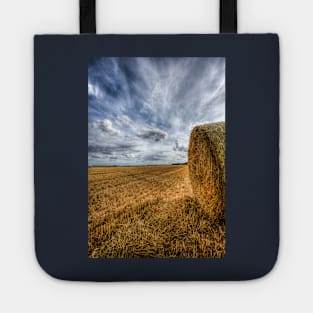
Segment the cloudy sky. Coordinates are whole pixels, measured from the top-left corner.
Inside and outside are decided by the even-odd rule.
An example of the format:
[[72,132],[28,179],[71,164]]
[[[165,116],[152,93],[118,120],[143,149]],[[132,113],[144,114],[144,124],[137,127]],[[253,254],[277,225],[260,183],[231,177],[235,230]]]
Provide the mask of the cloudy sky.
[[93,58],[89,60],[88,75],[88,159],[89,165],[126,165],[167,164],[187,162],[187,151],[190,132],[193,126],[205,123],[225,120],[225,58]]

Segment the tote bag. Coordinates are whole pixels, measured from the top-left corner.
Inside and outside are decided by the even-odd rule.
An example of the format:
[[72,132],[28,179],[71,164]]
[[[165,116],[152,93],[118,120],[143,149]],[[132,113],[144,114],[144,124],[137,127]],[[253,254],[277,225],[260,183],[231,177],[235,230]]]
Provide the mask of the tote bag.
[[95,1],[80,1],[80,35],[37,35],[34,40],[35,68],[35,245],[38,262],[47,273],[59,279],[89,281],[247,280],[263,276],[273,268],[277,257],[279,238],[279,42],[276,34],[237,34],[237,5],[235,0],[220,0],[220,34],[176,35],[96,35]]

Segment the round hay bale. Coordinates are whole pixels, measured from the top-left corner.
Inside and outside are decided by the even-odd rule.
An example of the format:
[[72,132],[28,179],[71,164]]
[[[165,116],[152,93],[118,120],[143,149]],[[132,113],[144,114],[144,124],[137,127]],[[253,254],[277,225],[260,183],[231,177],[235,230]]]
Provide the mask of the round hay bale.
[[194,194],[203,208],[208,214],[211,219],[224,218],[225,188],[225,122],[218,122],[220,123],[215,123],[196,126],[192,131],[190,138],[188,157],[189,174],[192,187]]

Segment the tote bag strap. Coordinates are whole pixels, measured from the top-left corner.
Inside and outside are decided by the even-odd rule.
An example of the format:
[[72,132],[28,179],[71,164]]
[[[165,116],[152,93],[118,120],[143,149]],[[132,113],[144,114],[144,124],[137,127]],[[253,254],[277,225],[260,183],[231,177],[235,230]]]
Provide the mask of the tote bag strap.
[[[220,0],[220,33],[237,33],[237,0]],[[80,33],[85,33],[96,34],[96,0],[80,0]]]
[[220,33],[237,33],[237,0],[220,0]]

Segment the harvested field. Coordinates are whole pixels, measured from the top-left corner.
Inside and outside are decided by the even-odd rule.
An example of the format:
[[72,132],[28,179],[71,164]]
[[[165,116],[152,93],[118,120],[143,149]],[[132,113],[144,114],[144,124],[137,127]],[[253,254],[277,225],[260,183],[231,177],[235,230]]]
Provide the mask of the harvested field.
[[212,220],[208,211],[202,207],[193,193],[189,178],[188,165],[171,165],[167,166],[106,167],[89,167],[88,171],[88,256],[92,258],[222,258],[225,254],[225,222],[223,217]]

